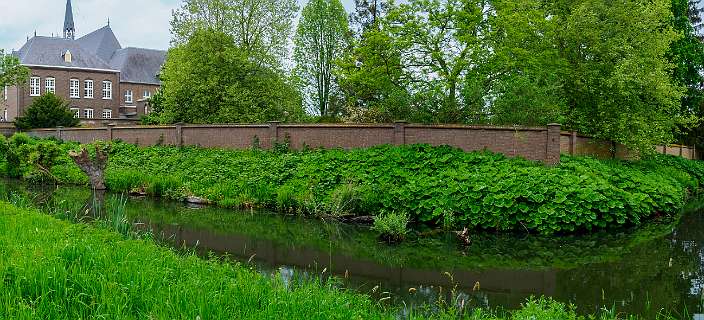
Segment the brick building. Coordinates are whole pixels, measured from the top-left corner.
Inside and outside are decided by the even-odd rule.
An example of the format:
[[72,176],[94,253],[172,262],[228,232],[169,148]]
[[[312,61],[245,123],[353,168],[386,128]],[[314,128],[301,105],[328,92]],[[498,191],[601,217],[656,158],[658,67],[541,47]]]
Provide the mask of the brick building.
[[36,97],[48,92],[52,92],[70,102],[70,108],[83,123],[96,124],[115,119],[136,119],[149,112],[146,102],[160,87],[158,74],[165,59],[166,51],[138,48],[123,48],[108,25],[76,39],[76,31],[73,18],[71,1],[67,0],[64,24],[63,37],[34,36],[18,51],[13,52],[23,65],[31,70],[30,80],[24,85],[5,88],[0,106],[3,120],[12,121],[23,113]]

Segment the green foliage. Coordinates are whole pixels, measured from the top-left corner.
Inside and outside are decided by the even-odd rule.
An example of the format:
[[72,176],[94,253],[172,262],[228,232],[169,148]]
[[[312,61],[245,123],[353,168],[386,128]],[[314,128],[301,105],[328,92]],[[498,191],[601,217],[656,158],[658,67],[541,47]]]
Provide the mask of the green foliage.
[[[685,87],[686,91],[681,101],[681,115],[686,116],[695,116],[701,120],[704,115],[704,92],[701,87],[704,78],[701,73],[704,68],[704,44],[698,36],[694,23],[701,23],[702,9],[698,8],[699,1],[677,0],[672,0],[671,10],[673,14],[672,23],[675,28],[682,36],[671,44],[667,59],[674,65],[672,72],[673,81],[677,84]],[[699,122],[697,126],[690,128],[682,125],[678,137],[681,141],[691,145],[704,146],[704,133],[704,127]]]
[[372,228],[379,233],[381,237],[391,242],[395,242],[403,240],[408,232],[407,226],[409,222],[409,216],[404,212],[390,212],[388,213],[379,215],[375,217],[373,226]]
[[288,55],[288,47],[294,19],[299,8],[295,0],[259,0],[255,1],[241,0],[185,0],[180,8],[174,11],[171,23],[171,30],[173,37],[173,43],[178,45],[189,42],[191,37],[201,29],[210,29],[230,35],[249,61],[254,61],[258,66],[278,70],[285,66]]
[[0,88],[4,88],[6,86],[19,85],[26,82],[28,80],[30,71],[27,67],[21,65],[20,60],[16,57],[9,54],[5,54],[4,50],[0,48]]
[[346,108],[343,114],[347,120],[358,122],[391,122],[398,120],[420,121],[412,107],[412,95],[402,81],[404,74],[403,66],[401,62],[401,52],[394,46],[392,36],[386,29],[370,28],[353,44],[352,49],[337,61],[336,78],[341,90],[345,95]]
[[257,123],[269,121],[295,121],[302,118],[304,114],[299,94],[284,76],[280,73],[253,63],[230,35],[210,29],[202,29],[194,32],[187,42],[170,49],[161,77],[163,84],[161,91],[163,96],[161,111],[157,110],[161,122],[172,123],[178,122],[195,123]]
[[[653,153],[652,145],[673,141],[673,132],[691,125],[698,119],[693,112],[683,112],[679,106],[686,81],[692,96],[699,83],[698,50],[689,37],[688,44],[677,44],[679,27],[673,26],[669,0],[619,2],[615,5],[606,0],[563,0],[549,3],[535,0],[494,0],[490,1],[458,0],[410,0],[390,4],[375,26],[368,27],[338,64],[337,79],[345,95],[347,121],[388,121],[402,119],[426,123],[483,123],[507,125],[543,125],[555,121],[584,133],[622,143],[645,154]],[[679,65],[674,72],[682,79],[686,73],[689,80],[673,81],[671,76],[673,71],[667,55],[672,46]]]
[[51,170],[54,165],[60,162],[62,152],[58,143],[54,140],[35,140],[23,133],[18,133],[7,139],[3,136],[0,140],[0,154],[4,158],[5,166],[5,173],[10,177],[22,177],[28,180],[39,182],[47,180],[51,182],[57,181],[57,178],[52,174]]
[[69,127],[78,126],[79,120],[75,118],[74,112],[70,111],[69,107],[69,103],[53,93],[47,93],[33,100],[32,104],[26,109],[23,115],[15,119],[15,126],[21,130],[26,130],[36,128],[52,128],[60,126]]
[[[195,195],[226,206],[280,208],[286,211],[322,215],[376,215],[382,212],[406,212],[412,220],[425,224],[500,230],[529,230],[547,234],[573,232],[636,225],[656,214],[673,214],[682,208],[687,197],[697,192],[704,179],[704,163],[668,156],[659,156],[637,162],[617,161],[602,161],[589,158],[563,156],[559,166],[547,167],[537,163],[485,152],[468,152],[449,147],[434,147],[426,145],[384,146],[352,150],[315,150],[282,152],[255,150],[221,150],[186,147],[180,148],[159,146],[144,148],[122,143],[114,143],[105,177],[108,188],[117,191],[137,190],[160,196],[167,195],[174,197]],[[73,172],[74,165],[64,154],[51,171]],[[85,176],[72,176],[60,180],[85,183]]]
[[565,80],[565,88],[569,91],[568,100],[567,125],[584,133],[617,141],[646,153],[654,153],[652,146],[658,143],[671,141],[673,129],[682,118],[678,116],[679,102],[682,95],[682,88],[670,80],[671,66],[665,56],[672,42],[678,38],[670,23],[671,16],[669,0],[612,2],[605,0],[570,0],[554,4],[554,10],[558,13],[555,20],[562,28],[560,38],[565,47],[562,53],[569,62],[569,71]]
[[293,72],[300,82],[313,112],[323,117],[336,115],[335,109],[331,107],[331,100],[336,93],[333,78],[333,69],[335,65],[335,60],[341,57],[344,48],[348,45],[349,29],[347,15],[340,0],[310,0],[303,9],[294,40],[294,58],[296,66]]

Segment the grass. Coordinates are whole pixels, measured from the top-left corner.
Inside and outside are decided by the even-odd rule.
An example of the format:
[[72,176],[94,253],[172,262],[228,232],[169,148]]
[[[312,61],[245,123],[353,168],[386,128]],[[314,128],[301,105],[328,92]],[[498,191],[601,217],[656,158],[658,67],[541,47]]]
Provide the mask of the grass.
[[[266,277],[243,265],[226,263],[213,258],[204,260],[190,254],[178,254],[147,239],[135,239],[109,230],[111,224],[72,224],[27,208],[18,208],[6,203],[0,203],[0,307],[0,318],[7,319],[284,319],[396,319],[399,311],[387,308],[364,295],[340,289],[331,284],[317,281],[298,281],[294,278]],[[425,316],[441,319],[522,319],[549,320],[566,319],[637,319],[605,311],[599,315],[587,318],[578,315],[573,307],[545,298],[528,300],[520,310],[496,312],[481,309],[459,312],[458,305],[465,305],[459,298],[440,302],[441,311]],[[423,312],[413,311],[406,315],[410,318],[423,318]],[[660,319],[670,319],[664,314]]]

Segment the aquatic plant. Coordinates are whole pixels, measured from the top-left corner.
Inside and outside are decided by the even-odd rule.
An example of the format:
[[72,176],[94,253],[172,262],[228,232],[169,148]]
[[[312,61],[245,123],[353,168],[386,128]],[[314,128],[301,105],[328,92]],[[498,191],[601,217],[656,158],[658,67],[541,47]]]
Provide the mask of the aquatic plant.
[[390,242],[397,242],[403,240],[408,232],[407,226],[409,222],[409,216],[404,212],[391,212],[379,215],[374,217],[373,229],[378,232],[383,239]]

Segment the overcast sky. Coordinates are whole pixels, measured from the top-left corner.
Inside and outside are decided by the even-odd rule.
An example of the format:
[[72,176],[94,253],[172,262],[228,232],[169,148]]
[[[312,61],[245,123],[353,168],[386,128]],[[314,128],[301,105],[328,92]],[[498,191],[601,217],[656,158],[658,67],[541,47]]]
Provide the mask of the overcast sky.
[[[106,25],[109,17],[111,26],[123,47],[138,47],[160,49],[167,49],[170,41],[169,24],[172,10],[180,6],[181,0],[72,0],[74,19],[78,37],[95,30]],[[62,34],[65,6],[66,0],[0,0],[0,49],[11,50],[17,50],[24,44],[28,36],[33,36],[35,29],[37,34],[46,36]],[[342,0],[348,11],[353,7],[353,0]],[[307,0],[298,0],[300,4],[304,4]]]

